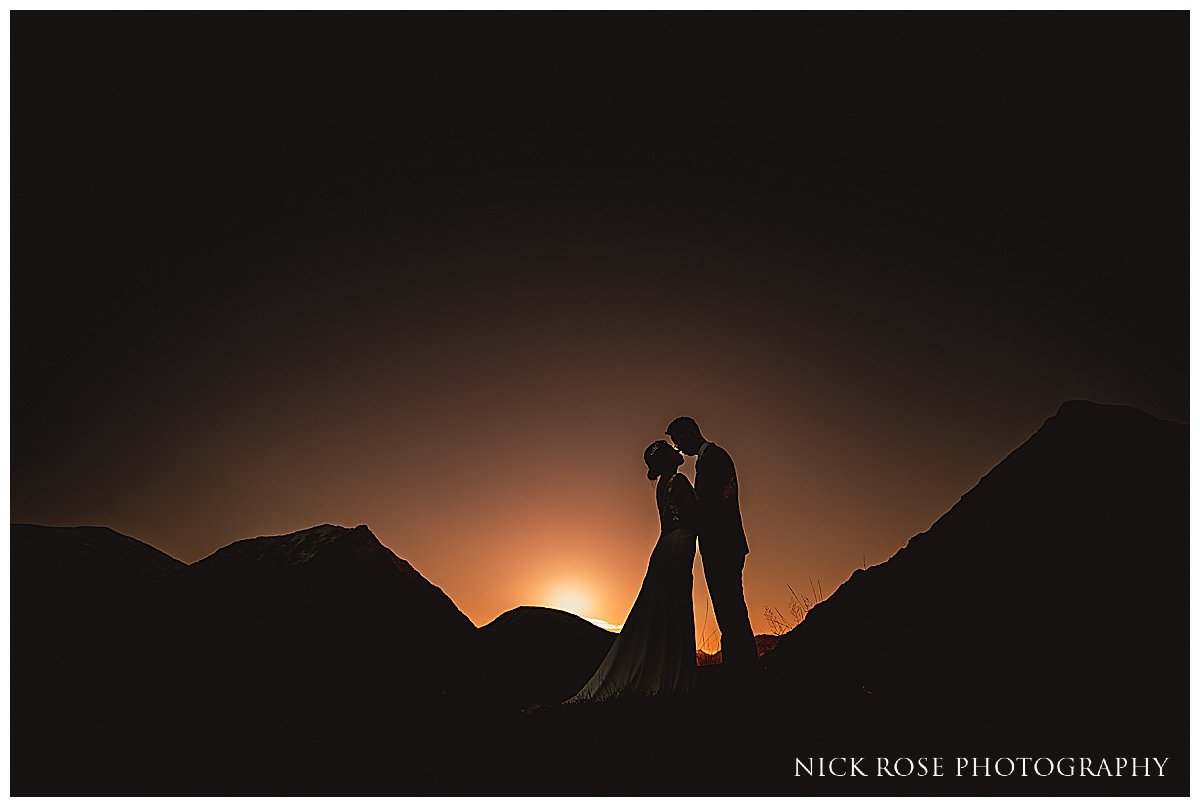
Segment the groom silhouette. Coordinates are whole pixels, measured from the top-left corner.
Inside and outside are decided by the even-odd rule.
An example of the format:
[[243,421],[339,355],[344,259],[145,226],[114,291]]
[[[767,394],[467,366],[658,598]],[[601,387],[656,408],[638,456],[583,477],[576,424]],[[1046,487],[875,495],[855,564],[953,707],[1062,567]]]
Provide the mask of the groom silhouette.
[[704,571],[718,626],[721,632],[722,662],[733,677],[744,681],[757,666],[757,647],[750,625],[743,590],[742,577],[748,546],[740,515],[736,470],[731,457],[723,448],[705,439],[695,421],[689,417],[678,417],[667,426],[666,433],[681,452],[697,457],[694,487],[697,495],[696,503],[681,515],[697,530]]

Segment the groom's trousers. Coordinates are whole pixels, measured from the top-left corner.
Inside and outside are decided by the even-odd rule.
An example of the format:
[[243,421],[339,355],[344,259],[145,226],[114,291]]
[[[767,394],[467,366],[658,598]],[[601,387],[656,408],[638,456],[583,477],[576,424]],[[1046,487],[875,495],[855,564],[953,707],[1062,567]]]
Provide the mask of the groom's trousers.
[[756,667],[758,657],[756,643],[751,629],[743,589],[742,577],[745,561],[745,554],[702,553],[703,568],[718,626],[721,632],[722,663],[731,671],[747,671]]

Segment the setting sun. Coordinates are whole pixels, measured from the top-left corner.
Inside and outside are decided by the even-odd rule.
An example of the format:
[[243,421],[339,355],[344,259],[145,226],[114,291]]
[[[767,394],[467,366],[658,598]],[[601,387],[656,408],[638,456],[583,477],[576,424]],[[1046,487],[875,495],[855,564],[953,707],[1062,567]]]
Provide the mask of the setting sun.
[[590,592],[580,584],[571,582],[558,584],[549,589],[546,599],[546,605],[581,616],[592,608],[594,599]]

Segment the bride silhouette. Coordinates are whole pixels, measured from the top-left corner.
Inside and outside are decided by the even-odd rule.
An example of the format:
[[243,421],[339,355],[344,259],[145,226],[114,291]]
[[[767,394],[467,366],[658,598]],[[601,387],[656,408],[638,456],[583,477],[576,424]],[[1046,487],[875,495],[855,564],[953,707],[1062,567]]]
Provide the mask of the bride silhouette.
[[696,673],[695,642],[692,603],[692,572],[697,540],[696,530],[681,525],[679,512],[695,502],[696,495],[687,477],[676,471],[685,459],[669,442],[659,440],[651,444],[644,453],[650,479],[658,479],[656,494],[661,529],[640,591],[611,649],[587,683],[567,703],[605,699],[621,693],[658,694],[687,692],[692,689]]

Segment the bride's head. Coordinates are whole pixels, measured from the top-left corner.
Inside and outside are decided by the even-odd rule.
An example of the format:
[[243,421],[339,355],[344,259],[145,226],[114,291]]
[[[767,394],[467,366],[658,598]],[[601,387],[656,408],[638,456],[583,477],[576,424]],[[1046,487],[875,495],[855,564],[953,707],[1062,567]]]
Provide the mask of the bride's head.
[[684,461],[684,457],[676,448],[666,441],[658,440],[648,446],[644,454],[644,459],[648,468],[648,478],[654,480],[665,474],[673,473]]

